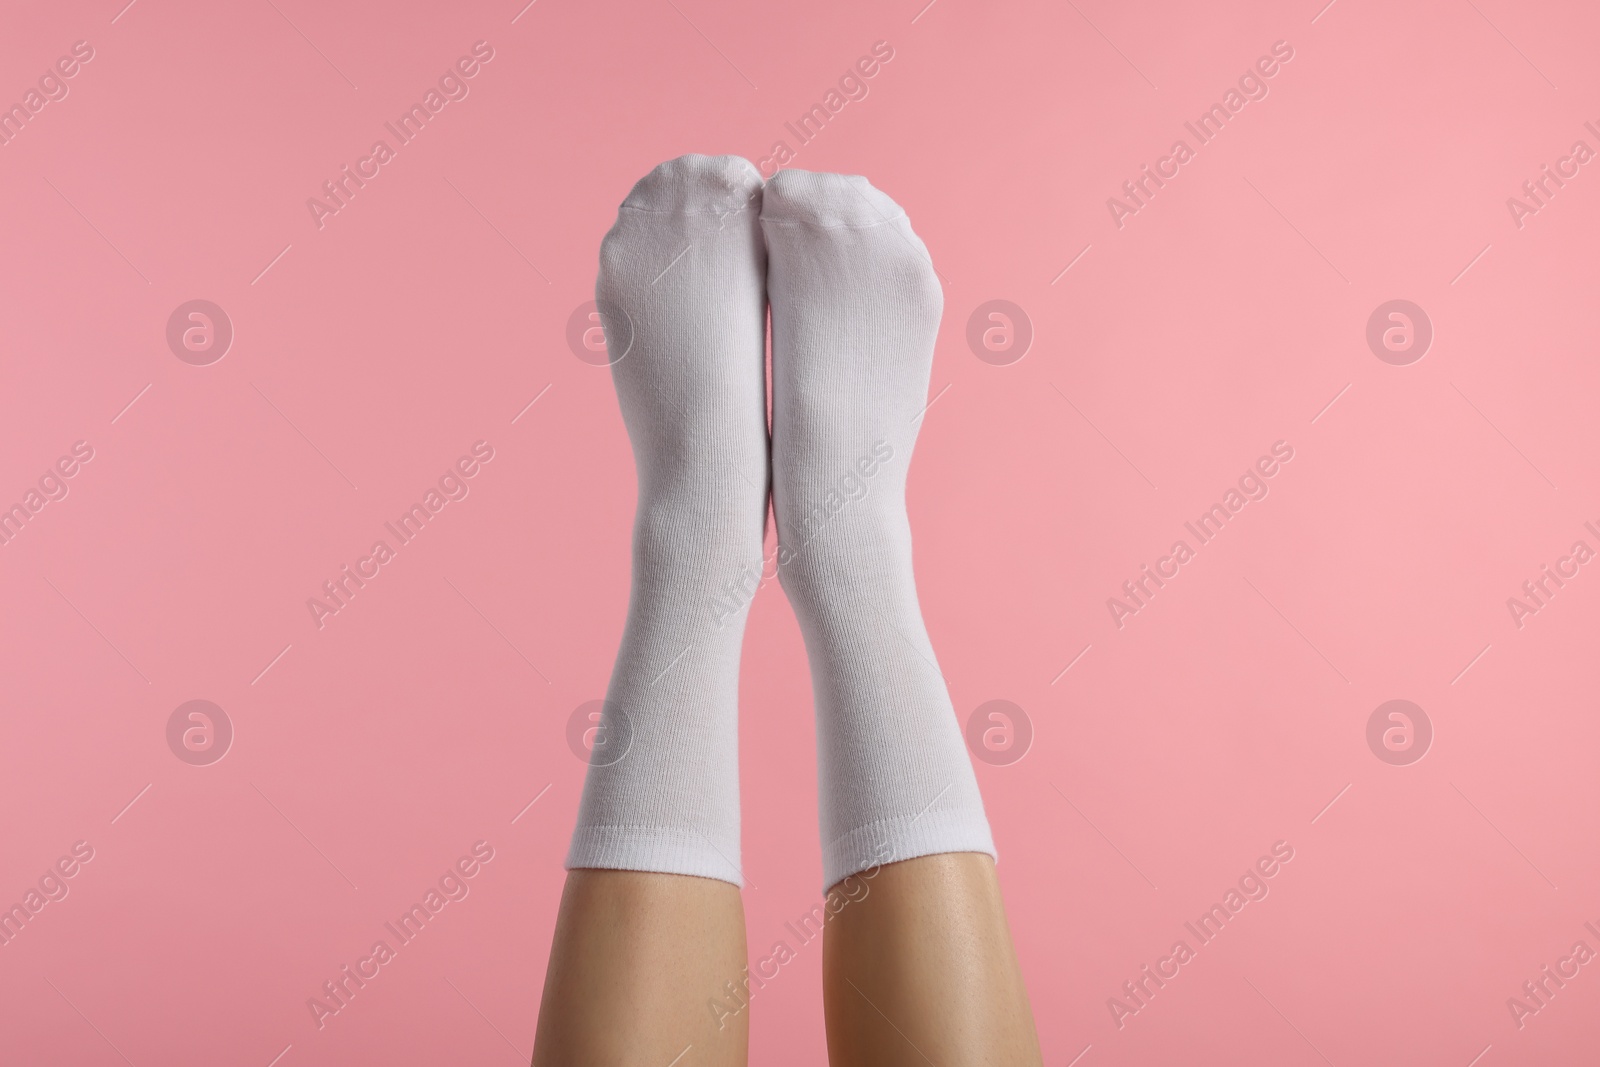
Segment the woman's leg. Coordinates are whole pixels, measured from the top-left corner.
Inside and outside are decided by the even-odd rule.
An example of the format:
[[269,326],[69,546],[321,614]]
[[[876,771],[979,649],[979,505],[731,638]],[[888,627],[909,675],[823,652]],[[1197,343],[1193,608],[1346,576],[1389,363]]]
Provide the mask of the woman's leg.
[[748,1013],[714,1013],[709,1006],[725,999],[727,981],[740,982],[747,959],[742,901],[738,887],[718,879],[645,872],[579,869],[569,872],[560,907],[541,1006],[533,1056],[533,1067],[668,1067],[744,1067],[748,1043]]
[[739,661],[749,593],[760,573],[767,490],[764,249],[757,225],[762,180],[752,164],[734,157],[685,156],[661,165],[634,186],[602,244],[596,294],[619,404],[632,443],[638,479],[629,613],[598,726],[566,866],[569,873],[549,964],[534,1059],[543,1067],[635,1065],[743,1064],[746,1020],[718,1020],[711,1007],[743,973],[737,711]]
[[897,203],[859,177],[785,170],[766,183],[762,212],[772,329],[774,506],[779,534],[778,571],[806,639],[816,705],[824,883],[849,902],[838,909],[825,940],[825,997],[830,1054],[834,1066],[864,1064],[1038,1064],[1037,1044],[994,873],[992,838],[971,763],[919,606],[905,498],[908,468],[924,414],[943,297],[926,248]]
[[925,1067],[930,1063],[945,1067],[1035,1067],[1042,1063],[1029,1002],[1014,953],[992,858],[983,853],[945,853],[884,865],[869,879],[853,875],[869,889],[828,921],[824,938],[824,999],[830,1067]]

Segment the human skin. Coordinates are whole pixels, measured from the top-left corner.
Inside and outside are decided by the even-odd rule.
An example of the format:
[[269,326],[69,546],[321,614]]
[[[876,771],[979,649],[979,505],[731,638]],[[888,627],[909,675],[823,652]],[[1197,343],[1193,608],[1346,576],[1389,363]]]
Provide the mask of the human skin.
[[870,881],[870,891],[829,920],[824,935],[823,988],[830,1067],[962,1067],[1039,1067],[1042,1061],[1029,1002],[1012,944],[993,859],[982,853],[945,853],[884,865]]
[[[855,880],[870,887],[864,895],[836,885],[829,896],[853,898],[826,922],[823,955],[824,1002],[830,1067],[960,1066],[1041,1067],[1031,1010],[1013,950],[993,860],[983,853],[949,853],[887,864]],[[533,1067],[619,1067],[639,1064],[741,1067],[747,1062],[749,1011],[716,1019],[707,1004],[721,999],[729,982],[741,982],[748,957],[740,890],[720,880],[644,872],[576,869],[569,873],[560,908],[535,1038]]]
[[717,1021],[707,1005],[722,994],[726,982],[741,980],[747,959],[743,906],[739,889],[726,881],[683,875],[614,870],[574,869],[569,872],[560,905],[535,1037],[532,1067],[634,1067],[639,1064],[705,1067],[743,1067],[748,1058],[748,1011]]

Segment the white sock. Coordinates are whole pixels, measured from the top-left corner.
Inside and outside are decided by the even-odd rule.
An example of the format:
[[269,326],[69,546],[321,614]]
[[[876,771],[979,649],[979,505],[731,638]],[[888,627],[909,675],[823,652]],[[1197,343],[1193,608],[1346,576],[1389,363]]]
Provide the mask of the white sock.
[[965,743],[922,620],[913,574],[910,532],[904,497],[907,468],[924,408],[943,300],[927,251],[897,204],[860,177],[782,170],[766,184],[760,218],[768,252],[767,290],[772,319],[773,415],[773,499],[780,540],[778,572],[804,632],[811,667],[818,731],[819,786],[825,890],[851,874],[879,863],[944,852],[995,852]]
[[634,452],[639,484],[629,611],[585,785],[566,866],[694,874],[742,885],[737,754],[737,680],[748,597],[729,596],[730,581],[753,592],[760,573],[768,475],[765,378],[764,248],[758,226],[761,178],[751,163],[736,157],[690,155],[661,165],[634,186],[602,244],[596,295],[606,332],[615,386]]

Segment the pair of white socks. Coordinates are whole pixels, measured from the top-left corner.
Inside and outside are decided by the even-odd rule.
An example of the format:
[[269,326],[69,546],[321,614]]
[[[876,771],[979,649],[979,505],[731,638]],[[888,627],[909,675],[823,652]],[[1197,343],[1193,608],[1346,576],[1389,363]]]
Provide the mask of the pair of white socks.
[[[621,409],[632,442],[639,483],[629,611],[566,865],[698,875],[742,885],[737,747],[737,683],[744,622],[760,574],[769,480],[779,539],[776,569],[801,625],[811,665],[817,724],[824,890],[866,867],[935,853],[995,851],[976,780],[917,602],[904,493],[906,475],[925,402],[943,297],[927,251],[897,204],[860,177],[785,170],[768,182],[743,158],[690,155],[661,165],[634,186],[602,244],[596,293]],[[771,306],[773,423],[767,428],[766,326]]]

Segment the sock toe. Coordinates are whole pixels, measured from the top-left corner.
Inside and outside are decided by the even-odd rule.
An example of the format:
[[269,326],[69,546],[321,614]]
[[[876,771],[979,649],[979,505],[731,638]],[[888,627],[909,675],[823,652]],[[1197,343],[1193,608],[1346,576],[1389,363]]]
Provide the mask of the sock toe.
[[904,216],[905,212],[895,201],[861,176],[810,172],[790,169],[780,171],[766,183],[763,195],[762,220],[787,224],[800,223],[829,228],[857,228],[878,225]]
[[763,180],[755,166],[741,157],[731,155],[715,156],[688,154],[661,164],[634,185],[622,206],[636,210],[668,213],[721,214],[759,206]]

